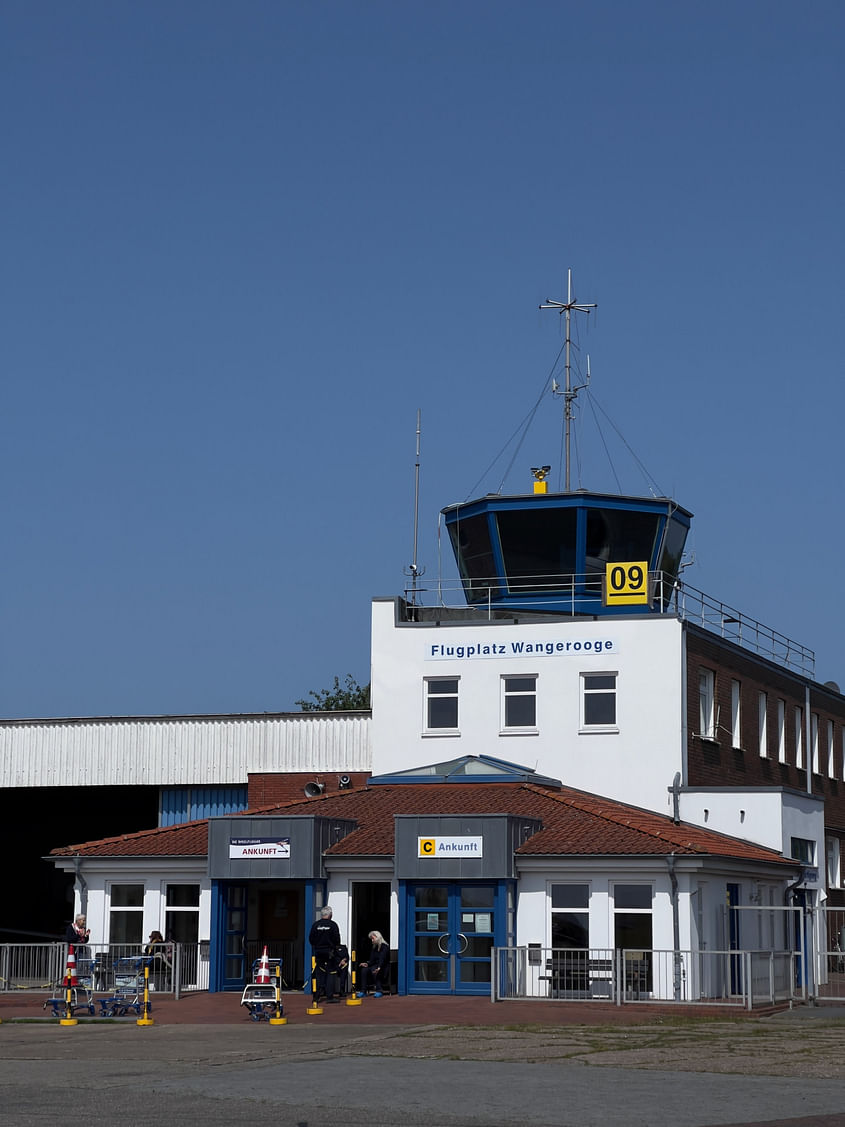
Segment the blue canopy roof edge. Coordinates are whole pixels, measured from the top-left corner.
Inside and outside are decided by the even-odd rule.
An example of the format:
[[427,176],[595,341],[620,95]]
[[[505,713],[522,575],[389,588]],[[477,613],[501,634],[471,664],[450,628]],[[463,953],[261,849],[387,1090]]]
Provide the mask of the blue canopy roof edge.
[[413,768],[389,774],[373,776],[367,781],[367,785],[437,783],[474,783],[529,782],[559,788],[563,785],[560,780],[538,774],[535,769],[486,755],[466,755],[447,761]]

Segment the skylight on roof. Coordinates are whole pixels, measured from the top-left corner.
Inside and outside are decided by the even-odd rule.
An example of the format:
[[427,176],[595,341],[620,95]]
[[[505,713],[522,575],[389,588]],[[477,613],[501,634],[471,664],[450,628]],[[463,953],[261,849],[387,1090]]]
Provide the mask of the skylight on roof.
[[451,760],[371,777],[367,785],[390,783],[473,782],[531,782],[560,787],[561,781],[538,775],[535,769],[487,756],[474,756],[468,755]]

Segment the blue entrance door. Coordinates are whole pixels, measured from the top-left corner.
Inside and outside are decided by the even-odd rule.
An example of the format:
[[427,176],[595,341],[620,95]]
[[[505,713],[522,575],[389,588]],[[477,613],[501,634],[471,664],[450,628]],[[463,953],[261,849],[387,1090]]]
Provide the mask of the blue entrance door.
[[421,993],[486,995],[490,992],[491,972],[491,952],[495,939],[497,889],[495,885],[454,884],[417,884],[410,889],[409,913],[411,950],[408,958],[410,993]]
[[222,925],[223,939],[223,959],[222,990],[241,990],[246,983],[247,961],[245,940],[247,923],[247,890],[244,884],[228,884],[222,889],[223,897]]

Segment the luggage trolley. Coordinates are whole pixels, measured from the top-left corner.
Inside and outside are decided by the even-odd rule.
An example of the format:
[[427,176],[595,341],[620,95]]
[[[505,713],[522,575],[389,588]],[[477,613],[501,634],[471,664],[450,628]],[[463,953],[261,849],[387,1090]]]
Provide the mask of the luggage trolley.
[[[276,1015],[276,982],[281,990],[281,971],[275,968],[281,968],[282,958],[269,958],[268,961],[271,983],[260,983],[253,981],[244,988],[240,1004],[247,1007],[251,1019],[257,1022],[263,1019],[269,1020]],[[261,960],[256,958],[252,965],[252,976],[254,980],[257,976]],[[283,1015],[283,1006],[280,999],[279,1013]]]
[[[90,1016],[96,1013],[93,997],[94,985],[94,960],[90,958],[79,958],[77,962],[77,985],[70,988],[70,1016],[74,1016],[79,1012],[87,1012]],[[55,995],[44,1002],[43,1008],[51,1007],[51,1017],[63,1018],[67,1012],[67,990],[65,977],[55,990]]]
[[117,959],[114,964],[113,995],[100,999],[101,1016],[111,1017],[124,1016],[133,1013],[140,1017],[142,1012],[145,977],[144,970],[151,965],[151,956],[130,956]]

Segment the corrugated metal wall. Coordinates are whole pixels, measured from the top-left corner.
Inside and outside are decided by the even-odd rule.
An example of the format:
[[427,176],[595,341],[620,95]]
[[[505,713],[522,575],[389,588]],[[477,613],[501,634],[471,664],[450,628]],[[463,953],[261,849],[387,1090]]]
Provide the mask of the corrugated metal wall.
[[248,786],[232,786],[230,787],[184,787],[163,789],[160,795],[159,806],[159,826],[177,825],[187,821],[221,816],[247,809]]
[[249,772],[300,771],[371,771],[370,714],[304,713],[239,716],[106,718],[0,721],[0,787],[143,785],[161,786],[246,784]]

